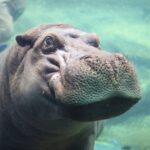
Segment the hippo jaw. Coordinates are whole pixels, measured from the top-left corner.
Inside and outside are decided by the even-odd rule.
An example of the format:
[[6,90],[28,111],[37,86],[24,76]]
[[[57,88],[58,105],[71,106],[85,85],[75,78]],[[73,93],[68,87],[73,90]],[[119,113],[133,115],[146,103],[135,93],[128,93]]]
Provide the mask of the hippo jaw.
[[91,121],[107,119],[113,117],[117,116],[122,114],[128,110],[135,104],[136,104],[139,99],[137,98],[134,99],[121,97],[112,97],[110,98],[109,98],[88,104],[87,105],[73,106],[65,107],[65,108],[67,111],[65,115],[68,117],[69,117],[74,120],[83,121]]
[[72,61],[68,60],[66,67],[62,74],[60,73],[54,74],[49,83],[50,87],[52,87],[53,91],[56,101],[65,108],[66,116],[76,120],[85,121],[92,121],[96,120],[105,119],[119,115],[125,112],[133,106],[139,100],[141,95],[140,90],[134,68],[132,64],[128,62],[126,58],[120,54],[111,54],[107,52],[101,51],[96,55],[92,55],[84,56],[77,60]]

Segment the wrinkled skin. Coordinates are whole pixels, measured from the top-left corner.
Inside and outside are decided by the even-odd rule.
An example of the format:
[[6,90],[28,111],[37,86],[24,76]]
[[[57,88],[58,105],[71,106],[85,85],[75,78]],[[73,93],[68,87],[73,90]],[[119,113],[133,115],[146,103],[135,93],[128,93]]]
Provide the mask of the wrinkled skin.
[[16,37],[16,43],[9,49],[1,54],[0,62],[0,83],[1,87],[0,92],[0,103],[1,108],[0,115],[0,124],[1,128],[0,135],[0,149],[11,150],[93,150],[94,142],[97,133],[101,131],[102,127],[100,120],[110,118],[121,114],[125,112],[135,104],[140,98],[140,91],[135,72],[131,63],[121,54],[114,54],[104,51],[99,48],[99,40],[96,34],[83,32],[68,25],[60,24],[47,24],[32,29],[23,34]]

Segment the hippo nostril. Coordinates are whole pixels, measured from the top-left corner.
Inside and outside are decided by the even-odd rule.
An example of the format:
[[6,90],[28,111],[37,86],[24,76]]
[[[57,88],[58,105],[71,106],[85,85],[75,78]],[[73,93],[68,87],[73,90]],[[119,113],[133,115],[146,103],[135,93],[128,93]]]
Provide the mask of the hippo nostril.
[[87,55],[80,57],[80,60],[84,60],[92,58],[90,55]]
[[79,35],[71,33],[69,33],[69,36],[72,38],[78,38],[79,36]]
[[99,43],[95,40],[88,40],[87,43],[92,46],[98,48],[99,47]]

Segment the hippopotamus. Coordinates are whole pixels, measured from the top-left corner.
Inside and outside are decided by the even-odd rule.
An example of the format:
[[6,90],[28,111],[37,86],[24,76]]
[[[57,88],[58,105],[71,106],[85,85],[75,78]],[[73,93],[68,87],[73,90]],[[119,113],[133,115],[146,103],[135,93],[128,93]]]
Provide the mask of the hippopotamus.
[[133,64],[120,53],[110,53],[100,48],[100,42],[98,36],[94,33],[88,33],[80,30],[70,25],[59,23],[57,24],[46,24],[40,25],[31,29],[26,32],[16,36],[16,38],[11,46],[0,54],[0,130],[0,149],[7,150],[93,150],[95,138],[102,128],[102,120],[114,117],[122,114],[131,108],[135,104],[138,102],[141,97],[140,87]]

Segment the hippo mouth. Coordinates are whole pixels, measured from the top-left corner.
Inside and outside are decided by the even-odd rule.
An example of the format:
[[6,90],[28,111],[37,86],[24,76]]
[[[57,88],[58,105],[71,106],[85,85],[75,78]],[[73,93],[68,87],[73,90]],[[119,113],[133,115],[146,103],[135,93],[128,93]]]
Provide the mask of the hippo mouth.
[[[100,89],[95,95],[94,91],[88,96],[83,97],[82,94],[80,100],[77,94],[73,95],[71,95],[72,89],[71,89],[67,91],[66,89],[66,93],[62,94],[64,91],[64,86],[62,86],[61,81],[60,83],[61,78],[58,83],[58,78],[60,77],[60,73],[55,73],[55,76],[54,73],[51,81],[54,83],[55,82],[55,84],[49,84],[51,93],[52,94],[54,99],[54,103],[57,103],[60,107],[63,113],[61,113],[63,117],[78,121],[94,121],[99,120],[106,119],[120,115],[124,113],[128,110],[135,104],[137,103],[140,98],[140,95],[137,89],[130,87],[132,92],[130,94],[129,91],[119,91],[119,87],[117,92],[117,90],[112,91],[114,87],[115,90],[115,86],[110,90],[110,94],[108,91],[106,98],[105,96],[103,97],[101,96],[104,92],[101,93]],[[88,95],[88,90],[84,92]],[[78,93],[80,97],[80,92],[78,92]],[[60,93],[61,96],[59,96]],[[96,94],[96,99],[95,97]]]
[[96,56],[91,58],[82,59],[79,61],[67,63],[66,67],[63,72],[59,72],[54,74],[49,81],[49,87],[55,103],[60,106],[64,116],[71,119],[81,121],[91,121],[105,119],[120,115],[130,109],[133,105],[137,103],[140,98],[141,94],[140,93],[140,89],[138,85],[136,74],[132,64],[123,57],[119,55],[108,55],[110,60],[103,60]]
[[56,97],[55,92],[53,88],[50,88],[51,94],[52,94],[54,99],[55,99],[54,103],[57,103],[58,106],[60,106],[61,110],[62,117],[68,118],[72,120],[81,121],[93,121],[107,119],[109,118],[118,116],[124,113],[128,110],[140,100],[140,97],[136,97],[134,98],[126,96],[121,95],[119,96],[114,96],[103,99],[99,99],[99,101],[92,102],[92,103],[76,105],[71,105],[60,103],[61,100],[58,100]]
[[66,112],[66,116],[74,120],[81,121],[92,121],[106,119],[117,116],[122,114],[132,107],[133,105],[137,103],[140,98],[133,98],[123,97],[119,96],[121,97],[114,97],[108,98],[104,100],[100,100],[100,101],[85,105],[76,106],[72,106],[66,107],[68,106],[64,106]]

